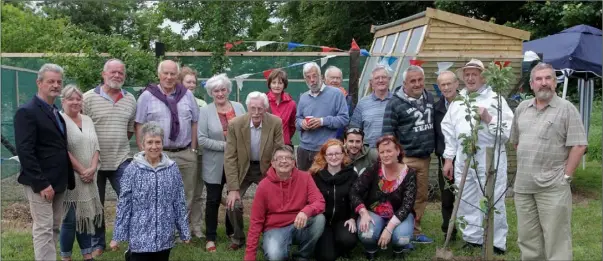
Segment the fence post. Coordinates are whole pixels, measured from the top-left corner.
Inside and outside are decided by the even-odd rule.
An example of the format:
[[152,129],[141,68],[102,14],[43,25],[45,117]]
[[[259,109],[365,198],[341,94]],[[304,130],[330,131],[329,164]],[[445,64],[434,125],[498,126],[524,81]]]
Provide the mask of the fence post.
[[352,104],[356,104],[358,100],[359,74],[360,76],[359,68],[359,64],[360,50],[352,49],[349,56],[350,58],[350,64],[349,87],[349,91],[352,98]]

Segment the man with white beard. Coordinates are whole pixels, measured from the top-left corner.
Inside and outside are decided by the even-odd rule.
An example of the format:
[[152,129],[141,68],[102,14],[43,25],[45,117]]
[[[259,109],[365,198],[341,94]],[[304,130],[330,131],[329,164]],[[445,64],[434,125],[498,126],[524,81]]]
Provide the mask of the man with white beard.
[[[507,160],[505,145],[510,135],[510,131],[513,118],[513,113],[503,97],[501,106],[502,114],[501,125],[498,126],[497,111],[498,104],[497,95],[486,83],[482,73],[485,69],[482,62],[478,59],[473,59],[457,71],[457,75],[465,82],[466,88],[460,91],[459,96],[464,97],[474,93],[478,94],[471,106],[478,106],[479,122],[470,117],[474,127],[483,126],[478,132],[477,144],[479,148],[474,159],[477,164],[477,170],[469,168],[463,193],[457,215],[464,217],[468,224],[464,229],[460,228],[466,247],[481,247],[483,243],[483,227],[484,213],[478,208],[480,201],[484,196],[488,156],[486,151],[496,146],[494,164],[498,164],[495,183],[494,196],[495,200],[501,198],[495,205],[496,212],[494,218],[494,254],[503,254],[506,250],[506,238],[508,229],[504,199],[504,195],[507,185]],[[445,142],[445,149],[443,155],[445,162],[443,174],[451,179],[453,174],[455,183],[459,187],[467,156],[463,151],[462,139],[457,139],[461,133],[471,136],[471,130],[469,122],[465,120],[466,114],[466,106],[460,101],[454,101],[449,107],[441,123],[441,127]],[[501,133],[500,139],[497,144],[495,139],[498,127]],[[475,112],[471,111],[473,117]]]
[[511,142],[515,145],[517,152],[517,172],[514,187],[514,197],[517,214],[518,242],[522,260],[573,260],[571,223],[572,211],[572,196],[570,185],[574,172],[588,144],[586,134],[577,109],[572,103],[557,96],[555,92],[556,76],[552,66],[541,62],[533,68],[530,75],[530,85],[535,94],[535,98],[523,101],[517,108],[511,131]]
[[[97,177],[97,184],[101,202],[104,206],[106,184],[108,180],[118,196],[120,192],[120,179],[123,172],[129,164],[131,160],[130,145],[129,141],[134,133],[134,123],[136,112],[136,100],[134,96],[121,88],[125,82],[126,72],[124,63],[117,59],[110,59],[105,64],[102,73],[103,83],[85,93],[83,99],[83,113],[92,119],[95,127],[100,149],[100,167]],[[92,238],[93,256],[100,256],[106,248],[104,217],[102,225]]]

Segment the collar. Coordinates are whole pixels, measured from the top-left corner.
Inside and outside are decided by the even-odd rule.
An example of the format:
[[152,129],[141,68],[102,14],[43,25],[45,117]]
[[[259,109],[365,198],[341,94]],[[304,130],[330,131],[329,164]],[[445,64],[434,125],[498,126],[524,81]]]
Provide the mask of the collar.
[[316,97],[323,92],[325,88],[326,86],[328,86],[323,83],[318,93],[317,94],[313,94],[311,90],[308,91],[310,96]]
[[48,103],[37,94],[34,96],[41,102],[45,105],[52,111],[53,109],[57,109],[58,110],[57,106],[54,104],[50,104]]
[[419,98],[415,98],[407,95],[402,87],[401,91],[405,98],[410,101],[422,100],[423,98],[423,92]]
[[249,117],[250,119],[250,128],[257,129],[261,129],[263,124],[263,119],[262,121],[258,127],[257,128],[255,127],[251,118],[251,116]]
[[[560,102],[561,97],[560,99],[557,95],[558,94],[554,94],[553,96],[547,105],[547,106],[554,107],[558,107]],[[533,98],[528,105],[528,107],[536,106],[536,98]]]
[[[376,96],[374,90],[370,95],[372,99],[376,101],[378,100],[382,100],[380,98]],[[386,96],[383,100],[387,100],[391,99],[392,95],[393,95],[392,92],[388,91],[387,95]]]

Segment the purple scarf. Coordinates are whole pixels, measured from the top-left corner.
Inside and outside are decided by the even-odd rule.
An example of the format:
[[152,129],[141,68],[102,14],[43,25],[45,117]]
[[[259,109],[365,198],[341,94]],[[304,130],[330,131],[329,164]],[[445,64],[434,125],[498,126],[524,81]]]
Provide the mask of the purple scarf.
[[171,141],[175,141],[179,135],[180,123],[179,121],[177,104],[186,94],[188,90],[183,85],[179,84],[176,85],[173,99],[168,99],[166,95],[162,92],[158,86],[153,84],[149,84],[144,90],[149,92],[162,102],[170,109],[171,119],[170,134],[169,138]]

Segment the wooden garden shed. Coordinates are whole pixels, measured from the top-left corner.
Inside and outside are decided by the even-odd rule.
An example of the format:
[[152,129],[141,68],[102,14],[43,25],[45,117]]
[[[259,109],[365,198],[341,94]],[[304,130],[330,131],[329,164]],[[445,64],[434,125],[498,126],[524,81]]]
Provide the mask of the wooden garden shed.
[[[473,58],[480,59],[487,67],[491,61],[510,61],[516,76],[516,84],[521,78],[522,42],[530,39],[529,32],[430,8],[425,11],[384,25],[371,26],[371,31],[375,35],[370,51],[370,56],[366,62],[359,83],[359,99],[372,91],[368,83],[372,69],[386,57],[396,57],[395,62],[390,65],[393,71],[390,90],[402,85],[402,73],[409,65],[409,60],[416,59],[424,61],[422,65],[425,71],[425,87],[436,96],[434,88],[437,78],[438,62],[452,62],[453,66],[448,70],[455,71]],[[515,151],[508,145],[508,174],[514,174],[516,170],[516,164]],[[436,178],[438,165],[434,154],[431,165],[431,176]],[[464,88],[462,81],[460,88]]]

